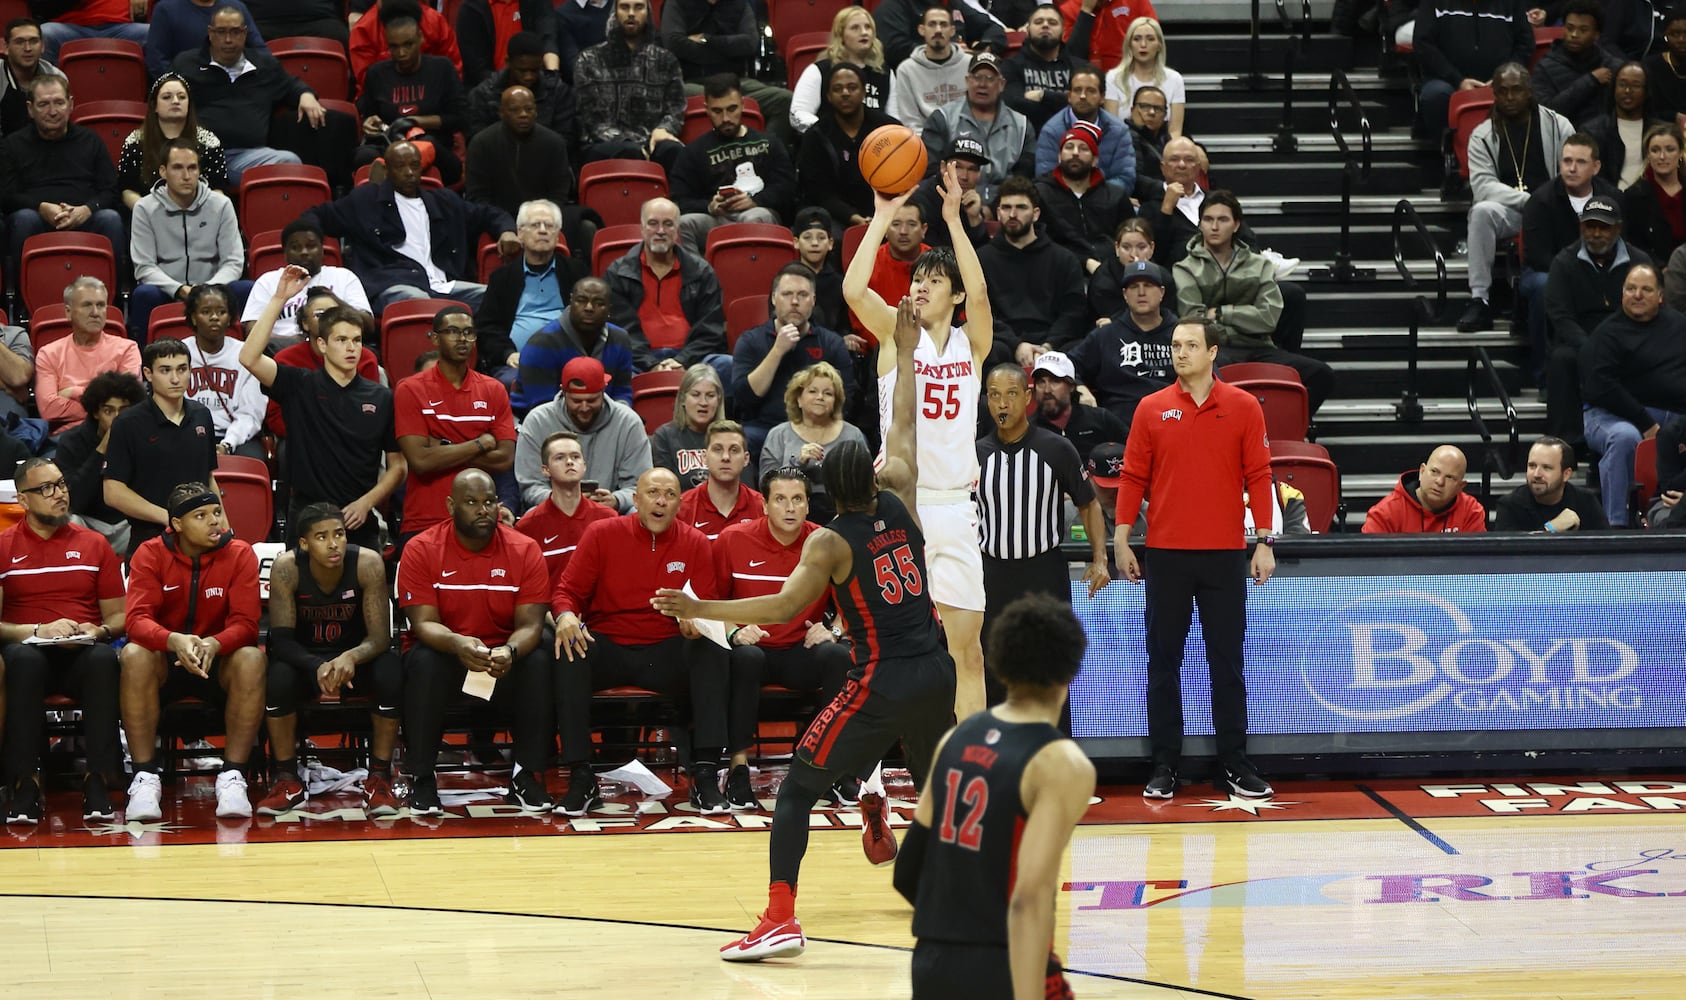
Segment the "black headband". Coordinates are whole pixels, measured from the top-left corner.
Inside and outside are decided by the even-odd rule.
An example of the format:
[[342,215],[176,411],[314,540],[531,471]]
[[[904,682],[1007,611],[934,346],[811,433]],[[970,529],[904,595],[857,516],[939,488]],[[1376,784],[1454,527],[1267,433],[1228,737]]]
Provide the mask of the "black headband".
[[169,513],[171,518],[180,518],[205,505],[221,503],[219,499],[213,492],[207,491],[191,496],[171,506]]

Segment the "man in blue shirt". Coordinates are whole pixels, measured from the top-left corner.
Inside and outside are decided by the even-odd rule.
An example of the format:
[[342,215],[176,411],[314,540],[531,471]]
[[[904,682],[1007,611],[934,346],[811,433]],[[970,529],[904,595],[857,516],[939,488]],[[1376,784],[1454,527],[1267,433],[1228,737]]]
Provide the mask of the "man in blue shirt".
[[559,318],[567,302],[567,293],[578,280],[589,275],[587,269],[565,252],[558,253],[562,210],[550,200],[525,201],[516,212],[516,230],[524,253],[507,262],[491,275],[476,324],[480,332],[480,368],[509,386],[515,382],[520,352],[534,333]]

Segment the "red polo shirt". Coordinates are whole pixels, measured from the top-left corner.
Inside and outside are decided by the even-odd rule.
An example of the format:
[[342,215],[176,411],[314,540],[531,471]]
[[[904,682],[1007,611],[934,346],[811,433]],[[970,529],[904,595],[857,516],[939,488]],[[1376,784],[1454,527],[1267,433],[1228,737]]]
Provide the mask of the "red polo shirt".
[[548,572],[551,588],[560,579],[586,528],[597,521],[617,516],[610,508],[582,497],[573,515],[567,514],[548,496],[544,501],[527,512],[516,525],[516,530],[539,543]]
[[[464,548],[456,538],[453,524],[447,520],[412,539],[403,551],[398,578],[400,607],[432,606],[438,609],[440,621],[453,632],[477,638],[489,647],[504,644],[514,629],[514,611],[521,605],[545,605],[548,594],[548,573],[538,543],[501,523],[487,546],[477,553]],[[414,645],[413,629],[404,632],[403,647],[406,651]]]
[[[715,546],[721,599],[739,599],[777,594],[799,562],[805,541],[821,526],[803,521],[797,539],[790,546],[783,545],[773,536],[767,519],[763,517],[752,522],[731,525],[722,532]],[[833,598],[828,587],[822,596],[787,623],[762,626],[769,635],[758,644],[764,648],[791,648],[801,645],[808,630],[808,623],[822,620]]]
[[[434,443],[465,443],[488,431],[498,442],[517,440],[508,391],[494,378],[469,370],[461,388],[452,385],[437,366],[402,380],[394,390],[395,437],[422,436]],[[406,534],[449,521],[445,504],[454,477],[463,467],[443,469],[431,474],[420,474],[412,468],[408,475],[403,512],[403,528]]]
[[[869,288],[877,293],[893,310],[903,296],[909,292],[914,261],[902,261],[891,256],[889,243],[882,243],[879,249],[869,281]],[[878,341],[850,309],[849,319],[855,333],[864,338],[871,347],[878,347]],[[920,243],[919,254],[930,249],[929,245]]]
[[681,497],[678,515],[680,520],[702,532],[712,542],[730,525],[752,522],[765,515],[764,501],[761,494],[740,482],[736,503],[731,511],[722,515],[708,495],[708,480],[685,492]]
[[1117,497],[1118,524],[1133,524],[1145,494],[1153,498],[1147,515],[1152,548],[1198,550],[1245,549],[1243,491],[1249,495],[1255,525],[1274,524],[1269,447],[1262,410],[1250,392],[1216,380],[1204,405],[1200,405],[1176,382],[1141,399],[1131,425]]
[[640,328],[652,349],[679,349],[683,347],[691,325],[684,313],[681,302],[683,279],[676,248],[673,268],[664,276],[658,278],[648,264],[642,251],[639,258],[643,287],[643,297],[638,310]]
[[23,521],[0,533],[0,593],[3,597],[4,620],[16,624],[35,625],[67,618],[79,623],[102,623],[99,601],[124,598],[126,591],[120,565],[110,544],[99,533],[68,522],[44,540]]

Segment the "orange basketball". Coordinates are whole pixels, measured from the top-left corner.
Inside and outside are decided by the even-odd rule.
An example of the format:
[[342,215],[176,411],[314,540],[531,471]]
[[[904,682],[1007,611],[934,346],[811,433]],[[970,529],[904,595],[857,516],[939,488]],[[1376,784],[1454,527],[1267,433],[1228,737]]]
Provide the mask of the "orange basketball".
[[894,124],[879,127],[867,135],[861,144],[858,162],[860,172],[869,185],[882,194],[893,197],[914,188],[924,176],[927,165],[927,152],[920,138],[905,126]]

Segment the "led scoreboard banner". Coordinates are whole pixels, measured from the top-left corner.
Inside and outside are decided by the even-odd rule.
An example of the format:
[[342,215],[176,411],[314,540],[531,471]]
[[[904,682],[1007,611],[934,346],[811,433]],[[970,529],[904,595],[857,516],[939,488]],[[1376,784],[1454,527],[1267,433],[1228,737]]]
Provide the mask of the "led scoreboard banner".
[[[1286,540],[1277,547],[1277,573],[1264,587],[1248,587],[1246,652],[1250,748],[1257,755],[1679,748],[1686,737],[1686,536],[1623,532],[1580,536],[1329,536]],[[1071,694],[1073,733],[1094,758],[1146,757],[1144,589],[1116,581],[1091,601],[1080,582],[1073,581],[1074,605],[1088,633],[1088,654]],[[1197,616],[1186,651],[1183,679],[1187,755],[1211,754],[1210,691]]]

